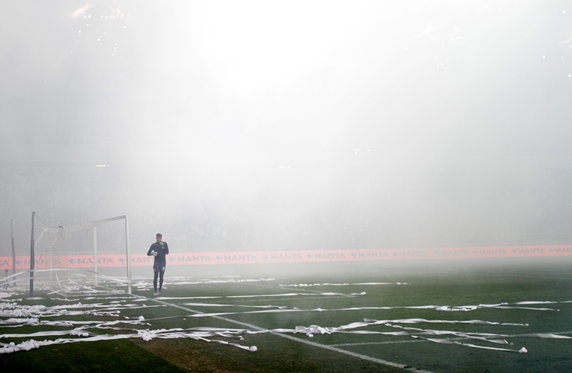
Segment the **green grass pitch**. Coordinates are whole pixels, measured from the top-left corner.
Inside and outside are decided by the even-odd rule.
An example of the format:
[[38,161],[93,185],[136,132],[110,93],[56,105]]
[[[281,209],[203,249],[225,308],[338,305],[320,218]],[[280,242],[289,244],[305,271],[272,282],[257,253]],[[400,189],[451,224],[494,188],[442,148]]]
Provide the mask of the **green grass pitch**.
[[[42,290],[40,299],[27,299],[23,289],[4,289],[0,319],[0,348],[5,350],[26,341],[61,341],[32,349],[0,355],[1,371],[68,372],[400,372],[408,371],[427,372],[569,372],[572,366],[572,274],[569,261],[541,263],[537,259],[515,263],[504,262],[472,266],[446,265],[441,267],[419,263],[407,267],[363,265],[330,267],[325,265],[312,273],[294,266],[285,266],[276,271],[266,267],[260,275],[246,274],[224,276],[225,269],[212,269],[210,274],[192,273],[188,276],[167,272],[166,288],[157,298],[152,295],[150,278],[139,278],[134,283],[134,294],[128,297],[114,281],[102,280],[97,286],[73,277],[61,281],[63,288]],[[84,338],[101,339],[93,342],[77,341]],[[63,344],[62,339],[75,340]],[[69,323],[54,324],[58,320]]]

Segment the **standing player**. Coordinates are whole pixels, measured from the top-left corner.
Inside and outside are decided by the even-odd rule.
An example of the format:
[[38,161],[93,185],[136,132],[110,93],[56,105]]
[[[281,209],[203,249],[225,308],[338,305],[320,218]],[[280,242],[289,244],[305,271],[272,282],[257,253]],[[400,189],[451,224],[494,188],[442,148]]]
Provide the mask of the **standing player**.
[[[166,256],[169,252],[168,244],[162,241],[162,234],[157,232],[156,237],[156,242],[151,245],[147,253],[148,256],[154,256],[154,266],[153,264],[154,276],[153,284],[154,290],[154,295],[159,295],[162,288],[164,276],[166,265]],[[157,288],[157,280],[159,276],[159,288]]]

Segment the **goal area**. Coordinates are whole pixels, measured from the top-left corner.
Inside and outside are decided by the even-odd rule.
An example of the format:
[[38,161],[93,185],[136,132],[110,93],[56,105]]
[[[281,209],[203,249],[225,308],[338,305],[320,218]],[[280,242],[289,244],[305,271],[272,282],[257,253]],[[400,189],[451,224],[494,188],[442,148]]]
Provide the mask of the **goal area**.
[[102,276],[99,254],[122,254],[121,261],[122,272],[126,275],[116,275],[111,277],[125,284],[127,293],[131,294],[131,264],[129,248],[129,228],[127,215],[70,223],[64,223],[60,221],[55,224],[40,216],[36,212],[32,212],[31,225],[29,284],[30,297],[34,297],[34,291],[41,287],[50,289],[60,284],[63,279],[98,286],[98,277]]

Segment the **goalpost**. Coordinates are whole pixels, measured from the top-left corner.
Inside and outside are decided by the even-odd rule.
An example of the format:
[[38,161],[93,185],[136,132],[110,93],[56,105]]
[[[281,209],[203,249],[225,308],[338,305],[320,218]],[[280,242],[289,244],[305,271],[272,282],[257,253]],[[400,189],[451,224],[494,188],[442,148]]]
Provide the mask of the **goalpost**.
[[[30,298],[34,293],[34,288],[38,278],[37,273],[46,272],[51,276],[58,271],[68,271],[81,267],[72,257],[77,254],[88,254],[92,257],[93,265],[94,284],[97,285],[99,268],[98,259],[98,241],[102,238],[112,242],[114,249],[118,249],[116,245],[124,246],[125,264],[128,294],[132,294],[131,277],[131,263],[130,258],[128,217],[125,215],[67,225],[62,224],[54,225],[48,224],[34,212],[32,212],[30,251],[30,277],[29,281]],[[101,237],[101,229],[113,222],[120,222],[124,222],[122,227],[115,226],[111,235]]]

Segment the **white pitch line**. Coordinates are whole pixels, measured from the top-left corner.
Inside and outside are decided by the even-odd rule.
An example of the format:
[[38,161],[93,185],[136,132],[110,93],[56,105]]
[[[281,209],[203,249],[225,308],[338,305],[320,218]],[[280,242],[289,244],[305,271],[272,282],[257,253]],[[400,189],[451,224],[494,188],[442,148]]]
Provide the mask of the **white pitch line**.
[[[300,343],[306,344],[315,347],[347,355],[363,360],[377,363],[383,365],[419,373],[431,373],[433,372],[411,367],[407,365],[376,358],[366,355],[359,354],[332,346],[326,345],[292,336],[280,333],[273,333],[271,334]],[[234,324],[240,325],[252,329],[259,331],[267,331],[267,329],[251,324],[226,318],[221,316],[213,316],[210,317]],[[160,300],[139,295],[133,295],[134,297],[143,298],[155,302],[197,314],[201,314],[202,312],[178,305],[166,302]]]
[[[411,340],[391,341],[385,341],[371,342],[351,343],[333,344],[329,346],[335,346],[339,347],[346,346],[350,346],[373,345],[383,345],[409,343],[425,343],[429,342],[429,341],[422,339],[409,339]],[[463,337],[459,337],[457,338],[450,338],[447,340],[460,340],[473,339],[471,338]]]
[[328,345],[330,346],[337,347],[352,346],[373,345],[397,344],[408,343],[415,343],[428,342],[424,340],[418,340],[413,339],[409,340],[395,341],[373,342],[349,343],[335,344]]
[[[280,289],[283,289],[295,291],[301,293],[306,292],[312,294],[321,294],[325,292],[315,290],[305,289],[302,290],[298,288],[284,287],[281,286]],[[354,295],[346,294],[342,293],[338,293],[339,296],[348,297],[348,298],[355,297]]]
[[[290,290],[297,293],[304,294],[302,293],[313,294],[322,294],[326,292],[316,290],[306,289],[295,288],[279,285],[275,285],[271,283],[256,283],[258,284],[253,284],[253,285],[266,288],[278,289],[282,290],[283,289]],[[341,293],[336,293],[336,296],[350,297],[348,298],[354,297],[354,295],[347,294]],[[308,299],[310,298],[306,298],[304,299]]]

